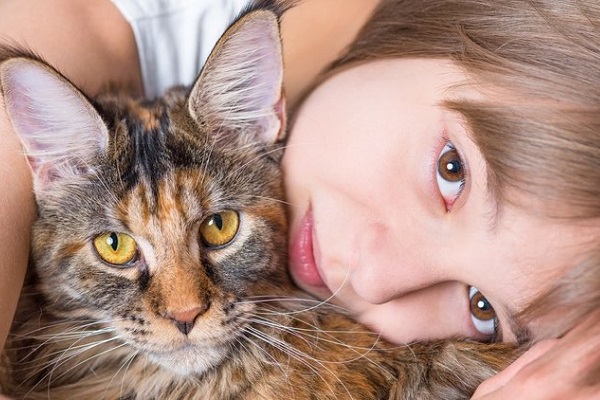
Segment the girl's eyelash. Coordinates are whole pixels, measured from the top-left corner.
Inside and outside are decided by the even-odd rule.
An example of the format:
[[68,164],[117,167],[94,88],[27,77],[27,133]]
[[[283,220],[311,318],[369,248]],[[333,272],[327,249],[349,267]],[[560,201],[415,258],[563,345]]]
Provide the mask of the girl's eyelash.
[[491,338],[490,341],[492,343],[497,343],[502,341],[502,336],[500,330],[500,326],[499,319],[497,318],[495,318],[494,323],[494,333]]
[[497,316],[494,319],[494,326],[493,328],[494,332],[490,337],[488,341],[490,343],[499,343],[503,341],[502,336],[500,328],[500,322]]

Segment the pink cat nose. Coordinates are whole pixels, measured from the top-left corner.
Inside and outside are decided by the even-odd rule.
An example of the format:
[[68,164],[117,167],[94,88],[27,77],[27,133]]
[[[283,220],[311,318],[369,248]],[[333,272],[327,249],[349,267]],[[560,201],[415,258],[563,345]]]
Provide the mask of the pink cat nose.
[[197,318],[208,310],[209,304],[207,303],[200,306],[188,309],[181,311],[175,311],[168,314],[167,318],[171,319],[180,332],[186,335],[190,333],[193,328]]

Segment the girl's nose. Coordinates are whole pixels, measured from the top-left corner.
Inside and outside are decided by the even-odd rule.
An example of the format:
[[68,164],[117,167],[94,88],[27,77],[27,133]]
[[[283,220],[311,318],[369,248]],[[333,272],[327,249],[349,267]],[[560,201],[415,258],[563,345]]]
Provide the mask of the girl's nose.
[[442,273],[435,267],[434,256],[430,245],[428,251],[411,243],[410,238],[398,238],[398,233],[383,222],[374,222],[365,226],[356,237],[352,248],[354,252],[350,258],[350,281],[355,292],[370,304],[381,304],[404,294],[438,283],[442,280]]
[[450,337],[473,337],[474,332],[470,322],[467,285],[457,282],[445,282],[402,295],[384,304],[372,305],[362,312],[359,320],[377,331],[381,332],[384,337],[396,343],[406,343],[416,340],[432,340]]

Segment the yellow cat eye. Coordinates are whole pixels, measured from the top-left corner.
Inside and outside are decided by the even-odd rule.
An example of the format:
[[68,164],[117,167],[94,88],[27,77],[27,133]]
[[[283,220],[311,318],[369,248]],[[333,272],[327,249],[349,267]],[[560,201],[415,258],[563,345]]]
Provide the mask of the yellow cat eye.
[[105,262],[115,265],[123,265],[128,263],[133,260],[137,253],[137,245],[134,239],[130,236],[126,234],[117,232],[107,232],[96,237],[93,242],[94,247],[99,257]]
[[201,223],[199,231],[200,237],[204,244],[209,247],[216,247],[223,246],[231,242],[236,235],[238,231],[240,221],[239,214],[234,211],[229,210],[217,213],[216,213],[207,218]]

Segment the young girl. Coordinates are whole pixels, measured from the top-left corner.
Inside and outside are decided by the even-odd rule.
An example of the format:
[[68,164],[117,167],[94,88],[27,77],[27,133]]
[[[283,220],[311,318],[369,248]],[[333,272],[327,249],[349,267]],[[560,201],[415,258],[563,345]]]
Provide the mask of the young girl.
[[[356,312],[357,318],[396,342],[464,335],[483,340],[525,341],[559,336],[600,306],[600,188],[594,183],[600,181],[600,71],[598,67],[600,7],[597,2],[424,0],[420,1],[385,0],[342,57],[333,64],[296,113],[283,163],[291,217],[290,270],[298,285],[319,298],[328,298]],[[584,391],[597,392],[600,381],[597,370],[600,356],[588,351],[600,342],[600,329],[588,320],[588,343],[582,345],[583,328],[572,342],[576,360],[563,374],[590,378]],[[553,375],[545,361],[539,361],[540,398],[568,398],[569,389],[543,377]],[[535,365],[503,389],[505,398],[511,398]],[[495,390],[490,382],[479,394]],[[523,398],[533,398],[529,387]]]
[[[579,382],[599,362],[589,349],[600,343],[596,318],[583,321],[584,314],[598,305],[596,266],[592,256],[599,242],[597,169],[600,158],[600,136],[596,134],[600,75],[597,65],[599,9],[592,0],[556,9],[556,2],[498,1],[384,0],[356,40],[351,40],[377,3],[373,0],[312,0],[287,13],[283,26],[288,100],[294,110],[316,74],[351,41],[351,47],[321,79],[293,117],[284,168],[290,205],[290,272],[301,287],[319,297],[334,301],[355,312],[357,318],[396,342],[462,335],[483,340],[521,341],[562,335],[578,322],[579,326],[557,341],[541,343],[495,379],[484,383],[476,395],[503,399],[596,396],[598,381]],[[197,57],[186,57],[180,32],[189,26],[187,16],[221,15],[222,19],[194,19],[197,29],[223,21],[240,6],[237,2],[204,2],[211,12],[185,9],[186,2],[164,3],[169,9],[155,9],[147,1],[134,8],[131,2],[98,0],[5,0],[0,3],[0,29],[5,36],[34,49],[92,96],[109,80],[151,97],[171,83],[189,83],[200,64]],[[0,116],[1,183],[6,189],[0,202],[1,340],[8,329],[26,262],[29,228],[34,212],[28,169],[3,110]],[[578,292],[553,287],[568,274]],[[147,46],[171,36],[172,40],[153,53]],[[585,302],[572,301],[562,294],[578,293]],[[194,49],[211,45],[192,41]],[[177,76],[177,81],[166,81],[164,76]]]

